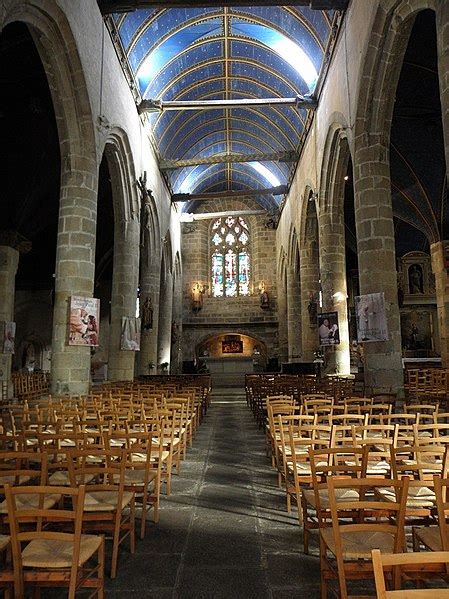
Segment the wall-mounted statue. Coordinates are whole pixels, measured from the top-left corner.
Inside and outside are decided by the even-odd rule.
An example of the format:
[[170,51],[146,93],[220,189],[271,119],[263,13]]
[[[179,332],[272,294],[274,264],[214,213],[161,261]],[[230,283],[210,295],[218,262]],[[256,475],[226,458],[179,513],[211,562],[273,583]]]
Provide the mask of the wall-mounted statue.
[[152,302],[150,296],[147,296],[144,303],[142,307],[142,326],[143,330],[151,330],[153,327],[153,311]]
[[409,294],[421,294],[424,292],[423,285],[423,273],[421,265],[417,264],[412,264],[409,268],[408,272],[409,286]]
[[311,294],[310,297],[307,307],[307,308],[309,315],[309,319],[310,325],[316,325],[317,323],[317,318],[318,304],[313,294]]

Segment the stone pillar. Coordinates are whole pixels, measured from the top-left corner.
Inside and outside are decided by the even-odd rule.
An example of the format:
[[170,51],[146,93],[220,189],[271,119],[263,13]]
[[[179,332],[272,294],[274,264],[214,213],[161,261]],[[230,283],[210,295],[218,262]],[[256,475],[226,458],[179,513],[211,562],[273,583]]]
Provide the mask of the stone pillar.
[[171,350],[171,368],[170,370],[172,374],[180,374],[182,371],[182,276],[178,273],[175,278],[173,289],[172,325],[172,332],[171,341],[172,345]]
[[[15,278],[19,261],[19,251],[10,246],[0,245],[0,323],[14,321]],[[0,338],[0,381],[7,383],[7,398],[13,397],[13,391],[11,378],[12,360],[12,353],[3,353],[3,338]]]
[[346,264],[345,253],[344,219],[343,210],[338,214],[331,214],[325,211],[320,220],[320,269],[323,312],[337,311],[338,315],[340,344],[326,348],[327,365],[327,373],[350,374],[349,330],[347,300]]
[[364,344],[365,368],[365,385],[368,393],[385,391],[402,392],[403,380],[400,321],[398,302],[394,228],[393,223],[389,155],[388,149],[380,144],[369,146],[366,142],[368,137],[365,132],[356,141],[354,168],[355,211],[357,240],[360,289],[361,295],[380,292],[384,292],[386,308],[389,339],[384,342],[370,342]]
[[114,235],[114,248],[113,271],[111,302],[111,319],[108,370],[108,379],[112,381],[121,380],[133,380],[134,376],[135,351],[121,350],[122,317],[135,317],[139,274],[140,225],[138,219],[128,221],[116,223]]
[[437,49],[438,53],[438,66],[442,117],[446,164],[446,171],[449,167],[449,5],[447,0],[439,0],[436,10]]
[[445,257],[445,250],[449,245],[449,241],[435,243],[430,246],[431,252],[432,269],[435,277],[438,321],[438,326],[440,339],[441,357],[443,368],[449,368],[449,332],[448,328],[449,316],[449,279]]
[[[154,256],[152,260],[146,258],[144,251],[141,260],[140,297],[141,318],[143,318],[142,309],[148,297],[151,303],[151,326],[144,328],[145,323],[141,322],[143,326],[141,336],[141,349],[137,357],[138,362],[137,373],[141,375],[156,374],[157,369],[158,357],[157,350],[158,340],[160,293],[160,279],[161,263],[160,256]],[[155,364],[151,370],[149,364]]]
[[167,362],[170,364],[171,358],[171,340],[172,318],[173,296],[173,277],[171,273],[166,273],[165,279],[162,283],[160,293],[159,321],[157,354],[158,358],[157,362],[159,371],[161,364]]
[[89,391],[91,354],[89,346],[68,346],[69,297],[73,295],[92,297],[94,284],[98,173],[96,161],[86,156],[74,156],[70,159],[65,160],[63,165],[71,166],[71,170],[64,170],[61,174],[61,192],[59,210],[55,282],[55,298],[53,324],[51,381],[53,393],[85,394]]
[[285,279],[286,277],[285,273],[282,273],[278,279],[277,294],[278,331],[279,349],[279,360],[280,364],[288,361],[288,341],[287,304],[286,283]]
[[298,362],[302,355],[301,346],[301,293],[300,288],[299,275],[293,266],[287,266],[287,321],[288,343],[288,362]]
[[300,251],[300,269],[301,291],[301,300],[302,362],[312,362],[314,359],[314,353],[317,349],[319,345],[317,323],[315,314],[319,307],[320,278],[319,267],[318,246],[316,241],[310,241],[306,238],[303,242],[303,246]]

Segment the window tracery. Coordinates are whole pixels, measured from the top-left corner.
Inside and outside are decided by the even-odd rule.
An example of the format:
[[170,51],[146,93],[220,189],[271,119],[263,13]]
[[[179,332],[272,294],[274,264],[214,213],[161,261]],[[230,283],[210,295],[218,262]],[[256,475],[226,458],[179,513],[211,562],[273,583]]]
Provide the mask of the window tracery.
[[250,256],[249,252],[250,234],[248,225],[242,217],[227,216],[217,219],[212,226],[211,248],[212,292],[212,297],[226,297],[247,296],[250,292],[249,284],[250,278]]

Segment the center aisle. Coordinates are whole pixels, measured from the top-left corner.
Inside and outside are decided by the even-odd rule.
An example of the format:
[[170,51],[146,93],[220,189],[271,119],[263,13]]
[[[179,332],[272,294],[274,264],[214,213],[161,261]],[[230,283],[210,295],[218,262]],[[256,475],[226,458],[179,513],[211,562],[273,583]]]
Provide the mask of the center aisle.
[[181,474],[173,479],[171,497],[163,497],[159,525],[148,525],[145,541],[138,542],[136,554],[130,557],[125,550],[121,551],[117,580],[108,583],[107,597],[145,597],[182,599],[287,598],[319,598],[319,562],[317,556],[305,556],[302,552],[302,538],[295,514],[286,514],[284,493],[277,488],[276,476],[265,454],[265,440],[263,432],[257,428],[240,390],[214,390],[210,408],[181,467]]

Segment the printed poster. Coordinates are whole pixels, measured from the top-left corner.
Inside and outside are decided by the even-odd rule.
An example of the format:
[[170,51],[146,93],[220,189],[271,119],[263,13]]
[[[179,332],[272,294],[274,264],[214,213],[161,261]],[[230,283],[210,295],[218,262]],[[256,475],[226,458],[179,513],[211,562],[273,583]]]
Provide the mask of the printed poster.
[[3,322],[3,354],[14,354],[15,335],[16,329],[16,322]]
[[140,351],[140,333],[141,327],[140,322],[140,318],[130,317],[122,317],[121,326],[121,350],[136,351]]
[[338,318],[338,313],[334,311],[332,312],[327,312],[318,314],[318,324],[319,344],[325,346],[340,344]]
[[368,342],[388,341],[388,330],[384,292],[378,293],[368,294],[355,297],[355,302],[357,326],[357,340],[359,343]]
[[100,300],[96,298],[89,298],[78,296],[71,296],[70,301],[69,344],[70,345],[78,345],[99,346],[99,318]]

